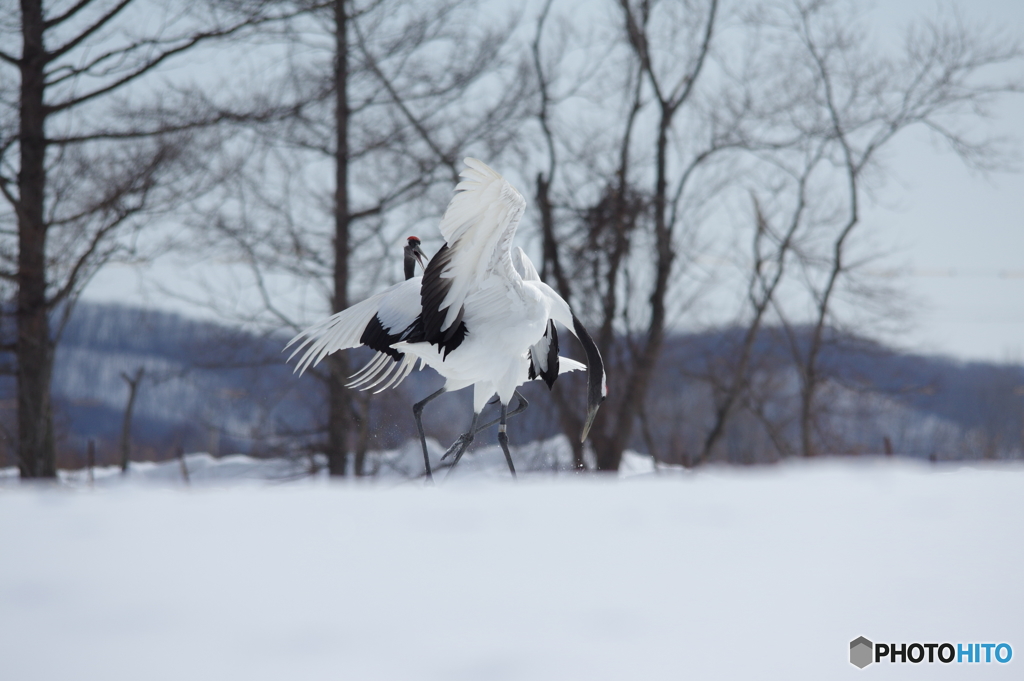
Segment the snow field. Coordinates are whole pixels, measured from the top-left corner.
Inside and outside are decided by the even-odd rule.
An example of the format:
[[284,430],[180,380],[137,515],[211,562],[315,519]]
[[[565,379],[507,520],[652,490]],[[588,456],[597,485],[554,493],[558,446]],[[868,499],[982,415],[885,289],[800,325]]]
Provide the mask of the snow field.
[[[956,468],[869,459],[787,464],[769,469],[716,469],[626,478],[526,476],[521,483],[471,476],[438,486],[331,484],[325,481],[182,487],[135,484],[55,489],[8,486],[0,489],[0,657],[4,679],[157,680],[256,679],[817,679],[873,677],[1013,678],[1024,661],[1024,588],[1020,578],[1024,529],[1024,470],[1019,467]],[[860,671],[848,662],[849,641],[861,635],[878,642],[1009,642],[1015,658],[1006,665],[877,664]]]

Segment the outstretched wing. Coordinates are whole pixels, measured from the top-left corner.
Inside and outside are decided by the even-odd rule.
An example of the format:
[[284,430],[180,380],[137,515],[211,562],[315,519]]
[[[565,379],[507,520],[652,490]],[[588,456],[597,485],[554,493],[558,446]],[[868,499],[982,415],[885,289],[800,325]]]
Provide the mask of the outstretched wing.
[[475,291],[490,272],[499,274],[513,286],[520,280],[510,260],[511,243],[517,226],[525,209],[525,201],[520,193],[500,175],[479,160],[467,158],[462,177],[440,223],[440,230],[447,244],[432,258],[425,271],[421,293],[424,339],[437,345],[451,344],[456,333],[465,334],[464,327],[460,328],[464,311],[463,305],[468,295]]
[[408,340],[418,333],[420,308],[418,298],[419,279],[407,280],[382,301],[379,310],[366,326],[360,338],[360,343],[377,352],[362,369],[352,376],[347,386],[364,390],[376,388],[373,392],[378,393],[401,383],[415,367],[417,358],[405,354],[392,347],[396,343]]
[[393,363],[402,364],[407,359],[390,345],[406,338],[414,328],[419,311],[419,278],[414,278],[392,286],[302,331],[286,345],[286,349],[298,342],[288,361],[301,353],[295,371],[300,374],[323,359],[327,355],[336,351],[366,345],[380,353],[370,361],[366,369],[383,358],[388,361],[388,365],[380,364],[367,376],[363,376],[365,369],[355,376],[371,379],[381,376],[379,371],[394,369]]

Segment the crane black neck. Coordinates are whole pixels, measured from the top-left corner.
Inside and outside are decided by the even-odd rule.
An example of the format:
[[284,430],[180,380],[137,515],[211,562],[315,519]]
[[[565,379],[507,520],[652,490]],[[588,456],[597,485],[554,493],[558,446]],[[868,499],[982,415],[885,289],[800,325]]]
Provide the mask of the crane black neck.
[[416,258],[412,250],[409,246],[406,246],[404,250],[404,275],[406,280],[413,278],[415,275]]

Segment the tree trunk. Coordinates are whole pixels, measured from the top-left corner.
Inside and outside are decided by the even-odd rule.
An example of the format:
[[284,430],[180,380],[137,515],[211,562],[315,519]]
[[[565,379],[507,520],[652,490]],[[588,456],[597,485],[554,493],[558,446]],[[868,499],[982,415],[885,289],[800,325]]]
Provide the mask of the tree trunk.
[[734,406],[749,386],[748,370],[753,354],[753,348],[768,309],[775,299],[775,291],[782,282],[787,258],[799,229],[806,205],[806,189],[811,173],[818,163],[819,155],[806,167],[799,181],[798,203],[786,232],[772,258],[775,262],[774,274],[767,278],[762,274],[767,258],[761,254],[760,245],[768,231],[769,227],[756,196],[752,195],[755,214],[756,231],[753,244],[754,256],[752,271],[748,286],[748,300],[751,304],[753,315],[744,336],[739,353],[721,398],[715,408],[715,421],[707,436],[701,453],[695,463],[701,463],[710,459],[717,441],[725,432],[725,428]]
[[95,440],[89,438],[87,445],[87,459],[88,479],[91,487],[95,481],[94,470],[96,461],[95,458]]
[[45,50],[43,40],[44,24],[41,0],[22,0],[23,57],[20,66],[21,75],[19,144],[20,152],[18,223],[19,243],[17,285],[17,345],[18,443],[20,475],[25,478],[56,477],[56,466],[50,393],[54,348],[50,333],[46,289],[46,226],[44,212],[46,178],[45,161],[46,152],[44,91],[45,87]]
[[804,457],[810,457],[816,455],[816,450],[812,436],[814,411],[814,401],[819,380],[816,371],[815,360],[808,357],[807,366],[803,367],[802,374],[801,398],[799,423],[800,427],[801,453]]
[[365,476],[366,455],[369,447],[370,431],[370,412],[369,395],[365,395],[352,399],[353,403],[358,402],[361,413],[352,412],[352,418],[356,426],[356,434],[354,451],[353,474],[357,477]]
[[[541,272],[541,279],[547,281],[549,272],[553,277],[559,294],[568,302],[571,296],[571,290],[569,280],[565,275],[559,255],[554,229],[554,210],[550,197],[550,175],[546,178],[543,173],[538,173],[536,181],[536,199],[541,218],[543,245],[543,254]],[[576,434],[581,432],[584,420],[577,418],[562,388],[562,384],[556,383],[552,388],[551,395],[556,404],[562,430],[568,436],[573,458],[573,469],[577,471],[585,471],[584,448]]]
[[663,103],[657,143],[656,176],[654,203],[655,237],[657,250],[655,284],[649,300],[651,315],[643,348],[636,359],[616,414],[613,434],[609,437],[597,437],[594,444],[598,470],[617,471],[621,462],[622,455],[631,438],[635,421],[642,406],[654,366],[660,355],[664,339],[666,315],[666,300],[674,255],[671,232],[667,218],[667,160],[668,132],[675,109]]
[[537,203],[541,218],[543,253],[540,276],[543,281],[549,281],[549,275],[554,278],[555,286],[561,296],[568,302],[570,295],[570,285],[562,266],[558,251],[557,241],[554,229],[554,211],[550,196],[550,178],[546,178],[542,173],[538,173],[536,180],[536,191]]
[[[338,312],[348,307],[348,289],[349,225],[350,221],[348,191],[348,118],[349,112],[347,100],[348,63],[347,54],[347,20],[345,0],[335,0],[334,8],[336,24],[335,82],[336,96],[336,168],[333,311]],[[329,373],[328,449],[327,453],[329,473],[333,476],[345,476],[347,467],[350,414],[350,396],[345,385],[349,372],[347,357],[344,353],[335,353],[328,358]]]
[[131,427],[135,402],[139,385],[144,374],[144,368],[140,366],[132,377],[122,372],[122,377],[128,385],[129,395],[124,414],[120,442],[122,474],[126,474],[129,468],[131,448]]
[[848,220],[833,245],[833,253],[829,279],[819,297],[816,322],[809,343],[806,361],[802,370],[801,412],[800,419],[802,454],[806,457],[816,456],[817,452],[813,436],[815,400],[817,391],[822,380],[819,370],[818,362],[822,348],[831,301],[840,277],[847,271],[844,262],[844,249],[846,241],[859,221],[859,171],[852,159],[851,153],[842,134],[837,129],[837,134],[843,146],[847,161],[847,177],[849,188],[850,214]]

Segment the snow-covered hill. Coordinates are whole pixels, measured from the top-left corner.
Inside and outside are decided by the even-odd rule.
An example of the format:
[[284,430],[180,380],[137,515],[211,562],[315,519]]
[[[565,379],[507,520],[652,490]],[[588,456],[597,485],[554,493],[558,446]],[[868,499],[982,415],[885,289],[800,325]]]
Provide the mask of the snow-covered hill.
[[[264,455],[298,451],[322,438],[326,399],[320,382],[311,376],[295,377],[282,352],[286,333],[265,338],[220,325],[150,310],[84,303],[77,306],[58,346],[53,384],[59,461],[63,467],[84,466],[87,441],[96,441],[100,462],[118,461],[118,447],[128,390],[123,375],[146,369],[135,406],[132,435],[136,460],[161,460],[174,456],[177,450]],[[937,459],[1018,458],[1024,455],[1024,367],[957,363],[950,360],[899,354],[858,338],[830,348],[823,357],[833,378],[819,392],[819,426],[831,451],[881,452],[887,439],[897,454]],[[646,450],[652,444],[663,459],[683,463],[700,450],[714,417],[716,395],[701,375],[737,342],[736,329],[670,337],[647,398],[643,427],[634,428],[632,448]],[[797,443],[800,386],[785,349],[771,333],[766,333],[757,350],[763,366],[751,377],[761,404],[737,410],[721,442],[720,458],[741,464],[779,457],[778,442]],[[369,449],[396,449],[416,434],[409,405],[438,388],[439,378],[429,371],[413,373],[398,389],[371,396],[360,393],[370,411]],[[510,422],[510,439],[520,443],[548,438],[560,431],[556,409],[542,385],[524,387],[533,407]],[[434,401],[424,415],[428,434],[450,443],[469,422],[468,390]],[[14,428],[13,377],[0,378],[0,418]],[[14,465],[14,453],[0,445],[0,466]]]

